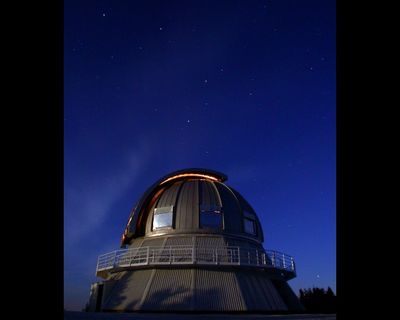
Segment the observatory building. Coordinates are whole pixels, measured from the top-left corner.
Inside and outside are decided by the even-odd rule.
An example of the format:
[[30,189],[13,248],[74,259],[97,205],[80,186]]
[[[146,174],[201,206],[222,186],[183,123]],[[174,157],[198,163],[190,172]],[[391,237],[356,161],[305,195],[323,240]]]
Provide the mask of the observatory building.
[[265,250],[263,246],[264,237],[260,222],[255,212],[248,202],[235,190],[224,183],[227,179],[225,175],[214,171],[202,169],[188,169],[172,173],[162,178],[148,189],[131,212],[121,240],[121,249],[99,256],[97,264],[96,273],[103,281],[92,284],[87,311],[116,311],[120,312],[145,311],[302,311],[303,307],[287,282],[297,275],[293,257],[280,252]]

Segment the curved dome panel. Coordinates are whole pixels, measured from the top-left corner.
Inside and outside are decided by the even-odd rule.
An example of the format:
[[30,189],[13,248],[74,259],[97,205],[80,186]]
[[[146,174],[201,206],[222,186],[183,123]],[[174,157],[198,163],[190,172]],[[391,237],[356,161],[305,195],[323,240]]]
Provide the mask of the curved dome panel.
[[188,169],[165,177],[150,188],[133,211],[124,234],[122,244],[128,244],[131,239],[144,236],[152,236],[170,234],[201,234],[206,233],[227,234],[249,238],[259,242],[263,242],[263,234],[260,222],[254,210],[242,196],[235,190],[222,183],[228,178],[224,175],[216,175],[214,171],[207,171],[203,169],[196,169],[201,171],[195,171]]

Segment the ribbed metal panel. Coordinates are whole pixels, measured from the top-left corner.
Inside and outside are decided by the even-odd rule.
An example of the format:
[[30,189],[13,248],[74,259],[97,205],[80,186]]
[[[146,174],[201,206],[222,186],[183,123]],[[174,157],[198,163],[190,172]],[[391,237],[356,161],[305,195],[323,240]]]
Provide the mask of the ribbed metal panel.
[[192,293],[191,290],[191,269],[157,269],[148,292],[142,306],[142,310],[190,310],[191,306]]
[[225,240],[223,237],[219,237],[204,235],[206,236],[196,236],[195,241],[195,243],[196,247],[201,248],[207,247],[207,248],[211,247],[213,248],[223,246],[221,247],[225,246]]
[[160,207],[175,206],[177,195],[182,182],[176,182],[170,187],[165,190],[161,195],[158,202],[156,207]]
[[166,242],[165,245],[166,247],[170,246],[191,245],[189,246],[193,245],[193,237],[169,237]]
[[195,277],[195,308],[198,310],[212,310],[216,311],[229,310],[234,311],[245,310],[246,306],[245,305],[235,276],[233,272],[202,269],[197,269]]
[[133,239],[133,241],[131,241],[130,247],[141,247],[142,244],[144,240],[144,238],[136,238],[138,239]]
[[285,302],[289,309],[295,311],[304,311],[305,309],[303,305],[301,303],[299,299],[293,291],[285,281],[281,281],[275,280],[276,281],[272,281],[272,282],[282,298]]
[[217,189],[215,187],[213,182],[208,181],[204,180],[199,180],[200,186],[200,205],[209,206],[213,207],[217,206],[221,207],[222,205]]
[[198,193],[198,180],[190,180],[185,182],[184,182],[179,193],[176,204],[176,229],[186,230],[190,230],[197,229],[198,227],[199,206]]
[[163,269],[146,269],[129,271],[117,274],[112,280],[104,282],[104,295],[102,305],[103,310],[125,311],[146,310],[177,310],[228,311],[258,311],[274,310],[287,311],[289,306],[290,310],[302,310],[302,306],[293,292],[285,282],[274,283],[264,271],[244,269],[225,269],[200,268],[196,269],[184,268]]
[[224,184],[216,182],[215,185],[221,199],[222,204],[223,208],[224,218],[224,225],[225,231],[233,233],[242,233],[243,231],[242,224],[240,223],[242,220],[242,215],[240,207],[238,202],[233,194]]
[[122,276],[120,280],[115,283],[114,287],[109,290],[108,297],[104,297],[104,302],[102,308],[104,310],[118,310],[122,311],[127,310],[136,310],[140,309],[140,303],[145,289],[150,277],[152,270],[148,269],[144,269],[142,270],[137,270],[128,272]]
[[274,286],[271,281],[263,271],[249,270],[240,270],[236,272],[236,276],[239,284],[248,310],[287,310],[287,307]]
[[166,240],[166,238],[157,238],[151,239],[151,238],[149,239],[145,239],[142,244],[143,248],[145,246],[159,247],[163,246]]

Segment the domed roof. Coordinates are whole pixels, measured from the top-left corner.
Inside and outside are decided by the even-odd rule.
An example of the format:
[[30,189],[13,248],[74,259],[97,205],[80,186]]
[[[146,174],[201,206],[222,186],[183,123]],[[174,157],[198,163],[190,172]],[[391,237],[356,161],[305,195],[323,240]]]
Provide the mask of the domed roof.
[[203,169],[187,169],[174,172],[162,178],[149,188],[132,211],[123,235],[122,244],[129,243],[132,238],[172,234],[188,234],[213,233],[240,236],[259,242],[263,242],[263,232],[257,215],[250,205],[237,191],[223,183],[227,179],[226,175],[214,171]]

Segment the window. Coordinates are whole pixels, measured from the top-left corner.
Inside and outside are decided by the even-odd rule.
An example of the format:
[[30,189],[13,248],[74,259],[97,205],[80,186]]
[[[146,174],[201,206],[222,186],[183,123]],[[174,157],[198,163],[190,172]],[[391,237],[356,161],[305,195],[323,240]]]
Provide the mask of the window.
[[256,233],[255,225],[255,221],[251,219],[247,218],[244,218],[244,228],[245,232],[250,234],[255,235]]
[[173,217],[173,206],[170,206],[166,207],[154,208],[153,226],[153,230],[159,229],[162,228],[170,228],[172,227]]
[[222,213],[222,207],[217,206],[201,205],[200,208],[200,227],[203,228],[221,228],[221,230],[223,226]]

